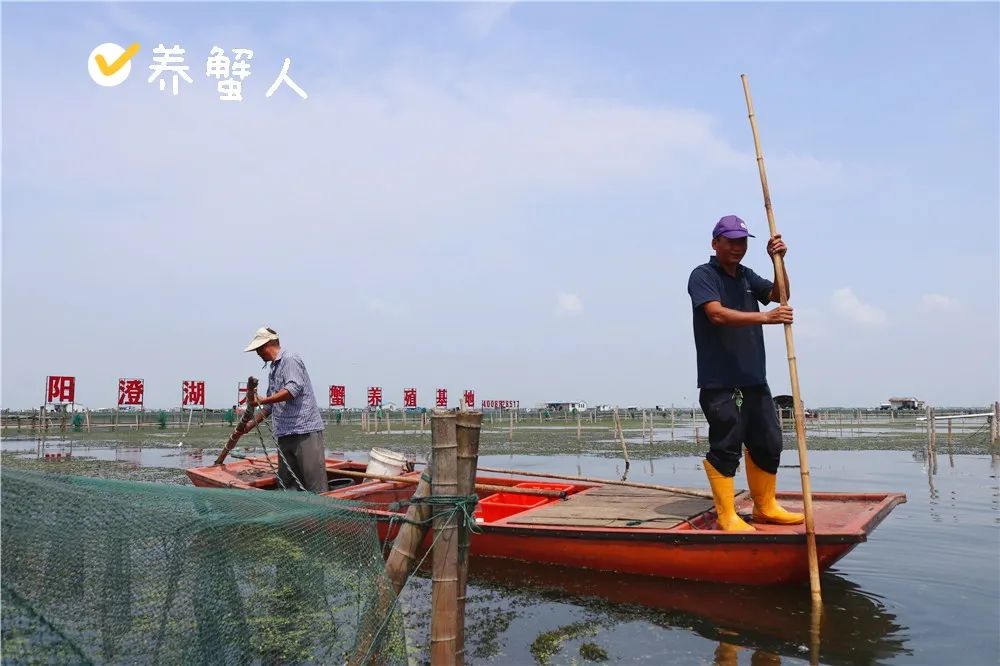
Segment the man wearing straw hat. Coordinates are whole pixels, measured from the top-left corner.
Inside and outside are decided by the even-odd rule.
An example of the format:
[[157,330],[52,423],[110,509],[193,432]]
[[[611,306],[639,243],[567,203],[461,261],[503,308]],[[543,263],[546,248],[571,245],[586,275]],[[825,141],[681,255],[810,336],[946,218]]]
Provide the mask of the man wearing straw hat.
[[255,351],[262,360],[271,364],[269,373],[267,395],[255,399],[262,408],[239,434],[247,434],[268,416],[273,414],[272,427],[279,453],[278,478],[284,488],[323,492],[328,490],[325,463],[324,425],[309,376],[299,355],[281,349],[278,333],[271,328],[261,327],[244,351]]
[[[754,504],[753,521],[795,525],[804,521],[804,515],[785,511],[775,500],[776,477],[782,449],[782,434],[766,376],[763,325],[793,323],[792,307],[785,305],[761,313],[759,305],[780,301],[777,286],[740,263],[747,251],[750,234],[744,221],[734,215],[726,215],[714,226],[712,244],[715,255],[692,271],[688,285],[693,307],[693,323],[697,354],[699,401],[709,423],[709,448],[704,465],[712,491],[720,529],[728,531],[751,531],[755,529],[736,514],[734,506],[734,477],[739,465],[744,443],[747,478]],[[767,253],[784,257],[787,249],[779,234],[768,240]]]

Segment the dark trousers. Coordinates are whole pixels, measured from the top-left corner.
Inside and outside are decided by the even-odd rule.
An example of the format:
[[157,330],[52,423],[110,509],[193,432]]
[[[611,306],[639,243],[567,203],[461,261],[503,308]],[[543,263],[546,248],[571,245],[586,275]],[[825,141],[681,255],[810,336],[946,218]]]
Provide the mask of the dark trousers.
[[322,430],[310,433],[283,436],[278,438],[279,457],[278,476],[283,488],[298,490],[304,489],[313,492],[324,492],[328,490],[325,466],[325,447]]
[[[710,449],[705,459],[724,476],[734,476],[738,468],[742,454],[742,447],[745,443],[754,462],[763,470],[773,474],[777,472],[782,448],[782,435],[773,398],[767,385],[749,387],[718,389],[702,389],[698,399],[709,424],[709,439]],[[737,405],[738,394],[742,393],[742,404]]]

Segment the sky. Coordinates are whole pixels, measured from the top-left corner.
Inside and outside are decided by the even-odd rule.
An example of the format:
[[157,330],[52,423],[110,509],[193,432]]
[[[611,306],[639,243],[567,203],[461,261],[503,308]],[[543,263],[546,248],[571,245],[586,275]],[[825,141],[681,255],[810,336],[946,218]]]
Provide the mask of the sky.
[[[774,272],[765,250],[768,228],[740,73],[750,82],[777,228],[787,243],[796,362],[805,406],[875,406],[895,396],[914,396],[939,406],[985,406],[1000,397],[1000,129],[998,4],[536,3],[509,4],[161,3],[2,4],[2,408],[31,408],[42,404],[46,375],[76,376],[76,402],[93,409],[113,406],[120,376],[145,379],[147,409],[177,406],[183,380],[205,380],[208,407],[230,407],[241,379],[266,376],[257,357],[242,351],[259,326],[272,326],[305,363],[323,405],[329,384],[346,385],[348,406],[363,406],[368,386],[383,386],[385,402],[401,403],[403,388],[416,387],[420,405],[433,405],[435,388],[447,388],[454,405],[465,388],[481,399],[679,407],[697,403],[697,384],[688,275],[709,257],[712,226],[724,214],[739,214],[755,235],[743,264],[770,278]],[[240,102],[222,100],[205,64],[213,47],[254,50]],[[99,87],[87,72],[90,53],[104,42],[141,44],[121,85]],[[192,82],[181,81],[177,96],[148,80],[159,44],[183,47]],[[764,327],[771,392],[791,392],[783,328]],[[266,97],[285,60],[305,99],[284,83]]]

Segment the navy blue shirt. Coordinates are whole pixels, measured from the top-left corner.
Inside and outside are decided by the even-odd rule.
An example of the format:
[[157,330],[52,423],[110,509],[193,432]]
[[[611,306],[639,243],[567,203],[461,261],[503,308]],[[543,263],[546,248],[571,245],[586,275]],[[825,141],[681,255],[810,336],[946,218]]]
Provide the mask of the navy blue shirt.
[[708,262],[695,268],[689,277],[688,290],[692,300],[694,334],[697,352],[698,388],[730,388],[766,385],[766,365],[762,325],[732,327],[712,324],[701,306],[712,301],[718,301],[726,308],[747,312],[760,312],[759,304],[769,304],[773,283],[740,264],[734,278],[727,274],[713,255]]

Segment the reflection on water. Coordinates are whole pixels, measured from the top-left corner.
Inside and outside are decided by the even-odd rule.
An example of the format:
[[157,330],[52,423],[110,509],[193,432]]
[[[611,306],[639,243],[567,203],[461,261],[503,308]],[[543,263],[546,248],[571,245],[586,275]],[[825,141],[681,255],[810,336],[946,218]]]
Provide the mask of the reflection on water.
[[661,627],[692,630],[707,639],[721,642],[713,658],[719,663],[731,664],[740,647],[760,653],[754,663],[780,663],[778,655],[831,664],[879,662],[898,655],[911,654],[905,645],[907,630],[879,599],[840,575],[826,574],[822,578],[824,605],[819,627],[818,654],[810,654],[812,623],[810,596],[805,586],[728,586],[528,564],[505,560],[480,558],[470,564],[474,585],[529,594],[537,600],[558,601],[575,605],[616,618],[619,622],[641,620]]

